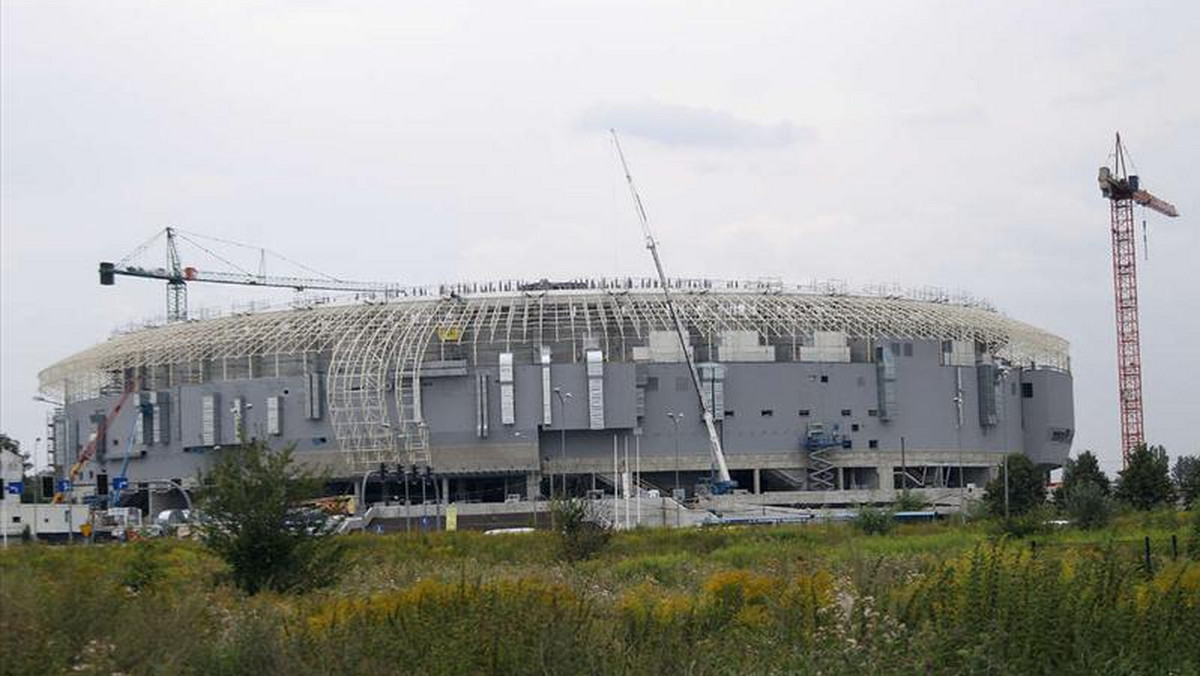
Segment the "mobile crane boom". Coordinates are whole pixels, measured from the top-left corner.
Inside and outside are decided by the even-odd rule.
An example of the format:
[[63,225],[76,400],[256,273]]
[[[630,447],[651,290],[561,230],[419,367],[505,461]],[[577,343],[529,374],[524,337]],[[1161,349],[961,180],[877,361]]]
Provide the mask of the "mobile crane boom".
[[703,390],[698,371],[690,351],[686,332],[674,303],[658,250],[656,241],[652,233],[644,206],[632,177],[615,129],[610,130],[634,204],[641,226],[646,248],[650,251],[660,283],[664,300],[673,323],[675,331],[689,371],[694,390],[698,398],[703,421],[709,438],[710,450],[717,468],[718,480],[712,484],[712,491],[717,494],[726,493],[736,487],[736,482],[732,481],[715,423],[713,414],[703,394]]

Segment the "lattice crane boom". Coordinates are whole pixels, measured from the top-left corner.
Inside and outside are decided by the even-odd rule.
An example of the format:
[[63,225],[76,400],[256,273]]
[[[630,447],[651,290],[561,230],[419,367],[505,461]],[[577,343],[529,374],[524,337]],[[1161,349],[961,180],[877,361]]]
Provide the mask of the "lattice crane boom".
[[[268,275],[263,270],[255,274],[245,270],[223,271],[203,270],[183,265],[176,240],[181,236],[175,228],[166,227],[120,262],[100,262],[99,267],[100,285],[114,285],[116,276],[163,280],[167,282],[167,319],[172,322],[186,320],[188,316],[187,287],[189,283],[206,283],[274,288],[289,288],[297,291],[314,290],[349,292],[389,293],[401,288],[396,284],[344,280],[326,276],[326,278]],[[166,267],[150,268],[131,264],[130,260],[143,252],[155,241],[164,234],[166,246]]]
[[1127,465],[1130,453],[1145,442],[1142,392],[1135,233],[1133,207],[1137,203],[1169,217],[1179,216],[1175,206],[1141,188],[1138,176],[1129,174],[1126,166],[1127,154],[1118,132],[1116,137],[1113,167],[1100,167],[1098,178],[1102,195],[1110,201],[1114,288],[1114,302],[1116,318],[1118,358],[1118,379],[1123,461]]

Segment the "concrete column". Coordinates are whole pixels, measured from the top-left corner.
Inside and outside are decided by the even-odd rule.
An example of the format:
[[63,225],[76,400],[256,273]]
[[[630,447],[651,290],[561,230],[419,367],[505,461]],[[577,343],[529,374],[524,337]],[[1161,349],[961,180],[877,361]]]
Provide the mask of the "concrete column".
[[761,494],[761,471],[758,467],[753,470],[753,494]]
[[447,504],[450,502],[450,498],[449,494],[450,486],[449,478],[443,477],[441,480],[442,484],[441,489],[441,496],[443,504]]
[[837,467],[837,489],[845,489],[844,473],[842,467]]
[[539,472],[532,472],[526,475],[526,498],[531,501],[539,499],[540,494],[540,485],[541,477]]

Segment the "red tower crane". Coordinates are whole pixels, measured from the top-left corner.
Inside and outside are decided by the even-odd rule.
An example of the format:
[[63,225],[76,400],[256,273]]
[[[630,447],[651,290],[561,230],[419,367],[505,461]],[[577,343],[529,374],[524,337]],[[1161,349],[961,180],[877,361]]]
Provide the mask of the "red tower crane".
[[1117,132],[1112,168],[1105,166],[1100,168],[1098,177],[1102,195],[1110,201],[1118,360],[1118,377],[1122,440],[1123,463],[1127,466],[1130,455],[1136,447],[1144,443],[1144,428],[1141,377],[1140,340],[1138,308],[1135,235],[1133,208],[1135,203],[1170,217],[1179,216],[1175,206],[1140,188],[1138,176],[1128,174],[1126,165],[1127,153]]

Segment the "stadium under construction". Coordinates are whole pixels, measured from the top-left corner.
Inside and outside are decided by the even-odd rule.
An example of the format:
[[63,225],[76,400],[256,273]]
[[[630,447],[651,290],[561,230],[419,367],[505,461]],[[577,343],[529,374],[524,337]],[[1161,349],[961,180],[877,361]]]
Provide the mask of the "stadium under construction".
[[[61,476],[93,438],[96,452],[78,482],[103,489],[116,476],[131,501],[168,481],[192,487],[199,472],[247,438],[294,446],[298,459],[329,471],[331,490],[349,492],[372,470],[435,481],[440,500],[467,503],[527,502],[552,493],[702,493],[715,464],[686,358],[691,356],[738,492],[762,504],[840,506],[893,501],[904,487],[914,489],[936,504],[982,488],[1009,452],[1022,452],[1047,471],[1064,463],[1074,434],[1072,386],[1067,341],[997,312],[985,302],[932,290],[850,289],[841,284],[788,285],[775,281],[670,280],[669,285],[687,345],[680,341],[658,278],[457,284],[403,289],[138,328],[56,363],[40,373],[40,392],[63,403],[53,414],[54,463]],[[128,389],[131,404],[110,415]],[[400,479],[388,493],[409,487]]]

